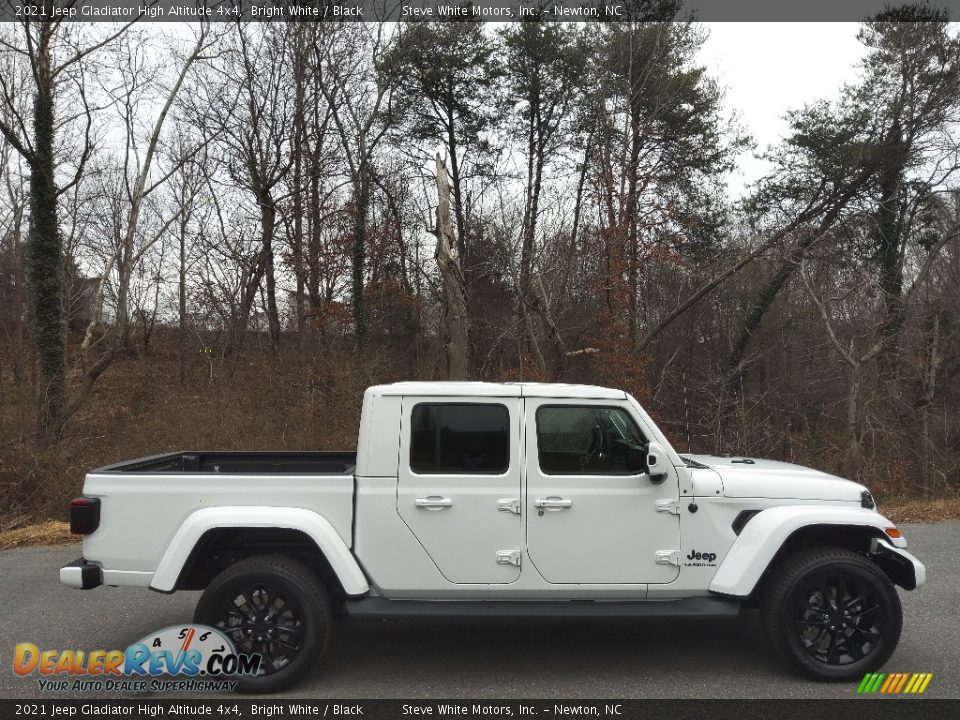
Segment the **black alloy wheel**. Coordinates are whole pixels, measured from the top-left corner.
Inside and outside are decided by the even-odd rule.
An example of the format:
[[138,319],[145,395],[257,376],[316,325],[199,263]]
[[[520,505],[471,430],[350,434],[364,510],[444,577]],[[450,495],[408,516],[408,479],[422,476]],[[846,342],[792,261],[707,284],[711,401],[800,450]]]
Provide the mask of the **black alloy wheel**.
[[256,675],[233,675],[241,692],[270,693],[289,687],[308,673],[327,647],[332,619],[329,596],[321,581],[311,569],[299,562],[286,557],[263,555],[245,559],[227,568],[210,583],[199,602],[194,615],[194,622],[217,628],[233,641],[238,654],[258,654],[261,659]]
[[794,597],[796,613],[795,628],[799,640],[810,657],[827,665],[842,666],[860,661],[876,649],[886,625],[885,610],[872,587],[854,576],[830,572],[812,585],[808,583],[800,587]]
[[272,674],[286,667],[296,655],[302,645],[305,626],[303,608],[274,584],[254,580],[243,587],[235,588],[236,595],[225,598],[222,615],[215,625],[232,639],[238,651],[249,654],[258,653],[263,659],[259,674]]
[[823,547],[802,549],[782,560],[765,583],[760,604],[761,618],[774,649],[792,666],[808,675],[825,680],[855,680],[881,667],[889,658],[897,646],[902,628],[902,609],[896,589],[885,573],[866,556],[847,549]]

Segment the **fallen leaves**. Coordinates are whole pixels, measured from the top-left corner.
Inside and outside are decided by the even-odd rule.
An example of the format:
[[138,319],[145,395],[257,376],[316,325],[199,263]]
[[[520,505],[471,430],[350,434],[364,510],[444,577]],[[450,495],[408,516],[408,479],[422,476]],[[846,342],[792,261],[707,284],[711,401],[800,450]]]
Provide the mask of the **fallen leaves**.
[[0,550],[6,550],[21,547],[44,545],[61,545],[77,543],[79,540],[78,536],[71,534],[69,524],[55,520],[52,520],[8,530],[0,531]]

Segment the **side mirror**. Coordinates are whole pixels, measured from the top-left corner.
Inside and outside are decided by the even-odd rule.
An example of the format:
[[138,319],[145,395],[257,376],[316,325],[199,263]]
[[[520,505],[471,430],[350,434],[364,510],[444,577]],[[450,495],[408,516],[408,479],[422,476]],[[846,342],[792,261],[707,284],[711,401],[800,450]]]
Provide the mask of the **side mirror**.
[[668,474],[669,467],[665,450],[658,442],[650,442],[647,447],[646,453],[647,453],[646,463],[651,482],[659,484],[665,480]]

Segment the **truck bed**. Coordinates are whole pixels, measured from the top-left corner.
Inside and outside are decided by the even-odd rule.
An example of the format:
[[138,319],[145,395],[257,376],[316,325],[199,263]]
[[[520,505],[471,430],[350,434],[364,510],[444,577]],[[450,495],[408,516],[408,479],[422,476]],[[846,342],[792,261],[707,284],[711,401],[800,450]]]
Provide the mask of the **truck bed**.
[[111,473],[144,473],[148,474],[181,473],[266,474],[313,474],[348,475],[354,472],[357,452],[323,451],[223,451],[201,452],[188,451],[151,456],[115,464],[94,470],[92,474]]

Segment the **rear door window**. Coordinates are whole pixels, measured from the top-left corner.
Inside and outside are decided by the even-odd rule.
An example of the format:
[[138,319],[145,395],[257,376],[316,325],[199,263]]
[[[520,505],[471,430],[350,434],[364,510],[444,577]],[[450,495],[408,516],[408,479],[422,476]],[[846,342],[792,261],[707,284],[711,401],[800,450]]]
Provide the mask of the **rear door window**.
[[492,404],[447,403],[420,403],[413,407],[411,418],[410,468],[415,472],[422,474],[501,474],[507,471],[509,464],[509,414],[506,406]]

